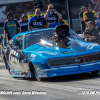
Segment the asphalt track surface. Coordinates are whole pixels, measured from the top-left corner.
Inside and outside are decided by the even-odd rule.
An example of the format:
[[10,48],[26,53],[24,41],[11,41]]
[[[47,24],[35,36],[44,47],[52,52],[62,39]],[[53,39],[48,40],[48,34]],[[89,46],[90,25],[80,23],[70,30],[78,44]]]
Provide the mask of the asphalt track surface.
[[5,68],[3,60],[0,57],[0,100],[100,100],[100,74],[96,75],[90,74],[92,73],[87,73],[72,75],[70,75],[58,77],[46,79],[44,81],[40,82],[39,83],[36,79],[24,78],[12,78],[9,73]]

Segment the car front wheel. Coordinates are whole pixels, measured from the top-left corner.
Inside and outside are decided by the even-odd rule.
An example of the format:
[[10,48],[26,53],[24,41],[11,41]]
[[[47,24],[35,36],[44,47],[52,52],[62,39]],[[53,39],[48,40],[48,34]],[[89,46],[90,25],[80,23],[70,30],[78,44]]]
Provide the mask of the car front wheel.
[[39,78],[35,69],[34,67],[34,75],[36,79],[36,80],[41,81],[43,81],[43,78]]

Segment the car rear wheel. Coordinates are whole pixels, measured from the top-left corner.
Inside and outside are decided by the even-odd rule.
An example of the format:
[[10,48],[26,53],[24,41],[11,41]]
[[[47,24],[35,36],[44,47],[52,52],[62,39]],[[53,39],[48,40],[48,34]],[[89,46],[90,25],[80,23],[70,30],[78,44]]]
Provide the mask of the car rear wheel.
[[5,63],[7,64],[7,68],[11,76],[11,70],[8,64],[9,63]]
[[100,70],[96,71],[90,72],[95,75],[99,73],[99,71]]
[[6,59],[4,55],[3,58],[5,64],[6,70],[7,68],[11,76],[11,71],[9,66],[6,60]]
[[3,62],[5,62],[5,66],[8,70],[11,76],[11,70],[6,60]]

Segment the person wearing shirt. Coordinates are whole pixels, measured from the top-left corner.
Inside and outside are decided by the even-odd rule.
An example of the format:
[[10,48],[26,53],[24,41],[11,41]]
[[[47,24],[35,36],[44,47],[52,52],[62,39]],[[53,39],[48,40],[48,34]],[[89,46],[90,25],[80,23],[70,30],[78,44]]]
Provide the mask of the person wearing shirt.
[[19,29],[19,34],[21,32],[21,28],[18,21],[15,19],[13,19],[13,15],[10,13],[7,14],[7,19],[4,24],[4,39],[6,42],[6,36],[8,36],[8,41],[17,34],[18,34],[18,27]]
[[21,27],[21,31],[23,32],[28,31],[28,22],[27,15],[26,14],[22,14],[21,17],[21,21],[20,19],[19,23]]
[[83,15],[83,17],[86,25],[89,21],[93,21],[95,27],[96,24],[96,21],[97,17],[96,16],[96,12],[92,10],[92,8],[90,4],[88,4],[87,9],[86,13],[85,11]]
[[97,15],[97,20],[95,21],[97,21],[96,25],[98,30],[100,31],[100,12],[98,12]]
[[47,6],[49,7],[48,8],[46,14],[45,13],[44,17],[47,21],[48,22],[48,26],[58,23],[58,19],[62,19],[62,15],[53,8],[55,7],[51,4]]
[[95,42],[99,44],[100,44],[99,33],[98,28],[97,30],[94,26],[94,23],[91,21],[90,21],[87,23],[87,27],[89,28],[86,28],[84,36],[85,40],[86,41]]
[[84,6],[81,7],[81,13],[80,11],[79,16],[81,23],[82,32],[85,32],[86,25],[84,19],[83,18],[83,14],[86,10],[86,7]]
[[65,20],[61,19],[58,19],[59,25],[67,25],[68,27],[68,24]]
[[29,30],[34,30],[44,28],[48,28],[47,22],[43,16],[41,16],[41,12],[39,8],[38,7],[35,11],[35,16],[31,17],[28,23],[28,30],[31,31]]

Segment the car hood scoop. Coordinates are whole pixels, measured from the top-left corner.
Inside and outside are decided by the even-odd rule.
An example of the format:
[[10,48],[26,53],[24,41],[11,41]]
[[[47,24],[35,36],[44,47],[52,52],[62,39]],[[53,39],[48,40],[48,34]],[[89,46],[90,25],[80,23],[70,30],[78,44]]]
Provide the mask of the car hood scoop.
[[67,40],[67,42],[62,42],[64,41],[58,42],[56,43],[50,40],[42,39],[41,40],[39,44],[38,42],[39,45],[47,47],[51,47],[52,48],[53,47],[64,48],[68,49],[78,47],[76,46],[81,46],[79,42],[75,40],[70,38],[70,39]]

